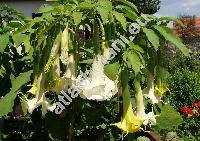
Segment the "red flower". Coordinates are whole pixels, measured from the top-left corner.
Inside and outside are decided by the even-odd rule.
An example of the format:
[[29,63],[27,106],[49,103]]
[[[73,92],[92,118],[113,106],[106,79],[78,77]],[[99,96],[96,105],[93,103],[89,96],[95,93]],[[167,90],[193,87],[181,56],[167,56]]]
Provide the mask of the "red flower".
[[193,115],[193,109],[191,108],[185,107],[181,107],[180,110],[184,113],[188,115]]
[[198,102],[196,102],[192,104],[193,107],[198,108],[200,109],[200,101]]

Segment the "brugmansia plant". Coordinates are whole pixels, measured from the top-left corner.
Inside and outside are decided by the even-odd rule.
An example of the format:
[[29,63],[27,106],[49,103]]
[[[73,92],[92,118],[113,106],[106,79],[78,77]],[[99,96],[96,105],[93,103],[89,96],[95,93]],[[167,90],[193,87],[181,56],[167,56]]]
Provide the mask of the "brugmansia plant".
[[[29,69],[24,70],[19,74],[11,74],[10,78],[11,84],[10,92],[3,97],[0,102],[0,116],[4,117],[13,111],[15,98],[20,99],[24,115],[27,113],[32,114],[41,109],[43,119],[50,112],[58,114],[58,118],[61,118],[67,114],[72,114],[68,117],[69,123],[69,130],[65,139],[73,140],[85,131],[86,126],[81,128],[76,121],[79,116],[81,120],[85,115],[80,115],[81,112],[80,107],[87,107],[89,100],[97,105],[108,101],[118,103],[118,114],[108,113],[113,116],[121,117],[121,120],[114,121],[113,119],[107,120],[105,124],[108,131],[115,130],[115,126],[121,129],[124,137],[128,134],[142,131],[148,132],[153,130],[152,126],[159,125],[156,118],[163,118],[156,108],[165,103],[162,99],[164,93],[171,91],[167,88],[165,80],[167,72],[163,63],[161,54],[166,42],[170,42],[177,46],[184,55],[188,56],[189,54],[186,47],[166,24],[171,21],[181,25],[183,24],[175,19],[166,17],[158,18],[152,15],[142,14],[135,5],[125,0],[73,0],[71,1],[60,1],[51,5],[45,5],[37,11],[42,15],[33,19],[26,19],[20,22],[19,19],[11,19],[6,26],[1,28],[0,42],[1,50],[0,57],[7,53],[9,48],[23,48],[24,55],[22,59],[27,60],[30,65]],[[95,117],[91,113],[86,116],[91,116],[95,121]],[[5,66],[1,62],[1,72]],[[5,77],[2,73],[1,80]],[[177,114],[175,118],[181,118]],[[96,128],[100,126],[96,124]],[[0,85],[3,85],[3,80]],[[78,95],[82,98],[81,100]]]

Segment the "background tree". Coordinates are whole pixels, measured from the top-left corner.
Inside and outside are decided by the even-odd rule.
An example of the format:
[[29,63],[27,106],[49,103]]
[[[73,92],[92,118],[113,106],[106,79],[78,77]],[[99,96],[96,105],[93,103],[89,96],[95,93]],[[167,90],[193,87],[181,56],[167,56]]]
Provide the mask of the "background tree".
[[182,39],[183,43],[189,45],[187,46],[193,50],[193,51],[198,50],[199,46],[200,39],[199,41],[200,33],[199,34],[200,29],[200,23],[199,25],[200,18],[194,15],[193,16],[191,15],[180,15],[179,14],[178,19],[180,19],[184,25],[184,27],[182,27],[176,24],[174,24],[174,29],[176,34]]
[[142,13],[149,14],[155,14],[160,8],[160,0],[128,0],[137,6]]

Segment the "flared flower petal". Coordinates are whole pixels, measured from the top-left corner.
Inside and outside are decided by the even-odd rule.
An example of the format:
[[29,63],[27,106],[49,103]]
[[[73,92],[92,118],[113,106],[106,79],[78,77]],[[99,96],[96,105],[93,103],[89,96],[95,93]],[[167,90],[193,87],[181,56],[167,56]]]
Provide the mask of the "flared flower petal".
[[160,99],[159,98],[155,96],[155,93],[154,88],[145,88],[143,91],[145,97],[150,99],[152,103],[153,104],[161,102],[160,101]]
[[94,60],[93,62],[91,72],[90,70],[89,75],[88,77],[82,76],[78,76],[77,82],[78,82],[77,87],[79,87],[82,91],[83,92],[79,95],[83,98],[89,99],[90,100],[94,100],[101,101],[108,100],[115,95],[118,91],[118,86],[117,88],[118,81],[113,81],[107,77],[104,73],[104,64],[102,59],[104,55],[98,55]]
[[162,97],[165,92],[169,91],[169,89],[165,86],[162,84],[160,85],[156,85],[155,90],[155,94],[156,92],[157,97]]
[[34,110],[35,109],[40,106],[42,106],[42,115],[44,116],[47,112],[49,110],[51,111],[56,108],[55,106],[50,104],[50,100],[49,102],[47,98],[46,100],[44,87],[45,83],[45,74],[43,73],[42,72],[38,79],[37,86],[37,93],[35,97],[36,98],[30,99],[29,99],[24,95],[25,98],[23,99],[24,98],[20,98],[26,103],[29,114],[30,113],[31,115]]
[[48,111],[54,112],[52,111],[56,108],[56,104],[53,104],[51,105],[49,100],[45,97],[45,94],[43,94],[43,95],[39,101],[38,100],[38,104],[42,106],[42,115],[44,116],[47,112]]
[[139,117],[135,115],[134,115],[131,102],[130,103],[128,109],[125,115],[122,120],[123,121],[117,122],[119,123],[111,124],[117,126],[119,129],[123,130],[124,133],[129,134],[127,133],[132,133],[136,132],[141,129],[141,125],[143,124],[143,120]]
[[55,104],[51,105],[50,102],[50,100],[49,102],[47,98],[46,100],[45,94],[42,94],[42,97],[38,98],[38,97],[31,99],[27,99],[29,98],[25,97],[25,102],[27,106],[28,111],[31,115],[33,111],[40,106],[42,106],[42,115],[44,116],[47,112],[48,111],[53,111],[56,107],[56,105]]

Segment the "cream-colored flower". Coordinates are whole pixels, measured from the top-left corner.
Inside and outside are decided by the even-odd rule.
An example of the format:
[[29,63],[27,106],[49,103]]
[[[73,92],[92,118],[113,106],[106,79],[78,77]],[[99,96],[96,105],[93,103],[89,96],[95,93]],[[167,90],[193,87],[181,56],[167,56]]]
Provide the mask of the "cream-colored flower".
[[45,81],[45,74],[43,73],[42,72],[38,79],[37,84],[37,90],[36,88],[37,93],[35,97],[36,98],[30,99],[28,99],[25,95],[24,98],[26,99],[20,98],[26,103],[27,107],[29,113],[32,114],[33,110],[40,106],[42,106],[42,114],[45,115],[49,109],[49,111],[52,111],[56,108],[55,105],[51,105],[49,100],[47,98],[46,100],[44,87]]
[[99,55],[96,57],[95,58],[93,62],[91,71],[90,72],[88,77],[84,78],[82,76],[78,76],[77,83],[78,81],[78,86],[82,91],[83,92],[79,95],[83,98],[85,98],[91,100],[95,100],[99,101],[108,100],[118,92],[117,84],[118,82],[117,80],[113,81],[107,77],[104,73],[104,60],[102,59],[106,57],[107,60],[109,54],[102,54],[104,55]]
[[25,101],[27,105],[27,107],[28,111],[31,115],[33,111],[40,106],[42,106],[42,115],[44,116],[47,112],[48,111],[53,111],[56,107],[56,105],[55,104],[51,105],[49,101],[46,99],[45,94],[42,94],[42,96],[40,98],[38,97],[31,99],[27,99],[29,98],[25,97]]
[[145,108],[143,100],[143,95],[139,82],[135,80],[134,83],[136,91],[136,115],[141,118],[144,122],[142,123],[145,125],[156,125],[156,116],[158,115],[154,115],[153,108],[152,111],[153,112],[145,113]]
[[144,96],[148,98],[152,101],[152,104],[159,103],[160,101],[160,99],[155,96],[155,93],[154,88],[147,88],[143,90]]
[[160,102],[160,98],[156,97],[155,92],[154,86],[155,88],[154,83],[154,78],[153,74],[149,71],[148,72],[147,85],[147,89],[146,87],[143,91],[143,93],[145,97],[150,99],[151,100],[153,104],[158,103]]

